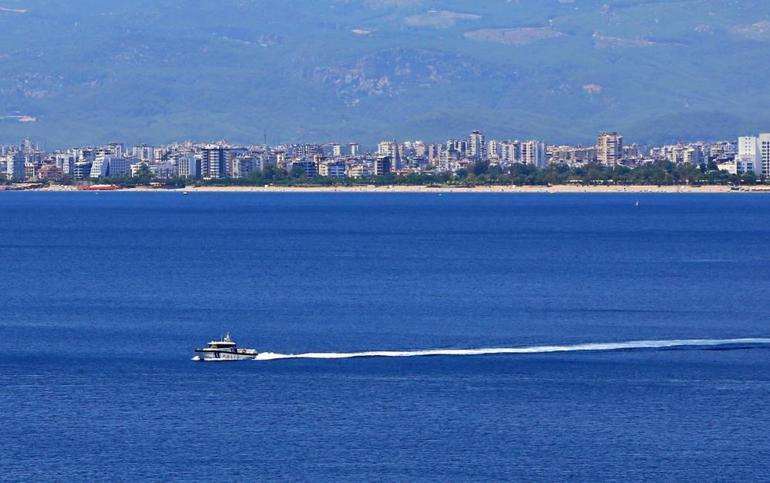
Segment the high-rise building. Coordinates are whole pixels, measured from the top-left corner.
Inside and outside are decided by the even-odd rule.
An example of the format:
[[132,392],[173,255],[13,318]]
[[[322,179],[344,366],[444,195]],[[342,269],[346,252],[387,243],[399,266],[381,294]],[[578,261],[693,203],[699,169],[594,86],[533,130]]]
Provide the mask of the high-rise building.
[[486,152],[488,159],[496,161],[500,160],[502,155],[502,145],[499,141],[495,140],[491,140],[487,142]]
[[75,157],[68,153],[57,153],[54,157],[56,166],[61,170],[63,175],[69,175],[74,171]]
[[389,156],[378,156],[374,163],[374,172],[375,176],[381,176],[389,174],[392,172],[392,158]]
[[76,180],[82,180],[88,178],[90,175],[92,165],[92,161],[79,161],[75,163],[74,168],[72,173],[72,177]]
[[[693,145],[687,147],[684,152],[683,158],[683,162],[695,165],[700,165],[703,161],[703,153],[702,149],[698,146]],[[626,159],[632,159],[628,157],[628,153],[626,153]]]
[[430,166],[434,167],[438,166],[442,149],[441,145],[434,144],[430,144],[427,148],[427,156]]
[[360,147],[358,143],[350,143],[349,146],[349,153],[351,157],[358,157],[360,154]]
[[155,149],[153,146],[145,145],[135,146],[132,150],[132,156],[138,158],[142,161],[149,162],[153,162],[155,159]]
[[486,159],[486,144],[485,135],[479,131],[474,131],[469,135],[468,150],[468,155],[471,159],[478,160],[482,160]]
[[521,162],[521,143],[518,141],[504,141],[501,146],[501,160],[506,163],[516,163]]
[[342,148],[341,144],[336,143],[332,145],[332,156],[336,158],[342,157]]
[[94,160],[91,167],[89,178],[99,178],[108,176],[110,158],[115,155],[112,150],[108,148],[100,148],[96,150],[95,149]]
[[200,157],[193,154],[185,154],[177,158],[177,169],[180,177],[189,178],[200,178]]
[[752,172],[757,174],[761,174],[763,170],[763,166],[759,138],[754,136],[746,136],[738,138],[738,152],[735,159],[736,168],[737,172],[742,174],[748,172]]
[[761,133],[758,140],[759,146],[759,150],[761,161],[761,174],[766,177],[770,176],[770,133]]
[[611,166],[615,166],[621,162],[623,158],[623,137],[616,132],[603,132],[599,134],[597,141],[597,159],[600,164]]
[[38,150],[37,149],[37,148],[34,144],[30,139],[25,139],[21,145],[21,149],[24,155],[25,154],[30,154]]
[[102,154],[98,154],[96,159],[91,166],[89,177],[95,179],[105,177],[108,175],[109,161],[110,156]]
[[395,141],[384,141],[378,144],[378,157],[386,157],[390,158],[390,169],[393,171],[399,171],[402,167],[402,152],[403,146],[399,143]]
[[545,167],[546,163],[546,147],[544,142],[533,140],[532,141],[528,141],[520,143],[520,162],[524,164],[531,165],[540,168]]
[[746,136],[738,138],[738,156],[744,156],[759,157],[759,138],[754,136]]
[[460,153],[457,151],[446,149],[440,152],[438,164],[439,169],[446,171],[452,171],[458,167],[458,163],[457,163],[460,158]]
[[24,181],[26,177],[26,169],[25,165],[26,161],[25,154],[21,151],[16,151],[13,155],[8,157],[6,171],[6,178],[13,181]]
[[466,156],[468,151],[468,142],[465,140],[449,139],[446,144],[446,150],[449,151],[454,152],[458,158]]
[[229,150],[221,146],[213,145],[206,145],[201,151],[201,176],[205,179],[219,179],[227,177],[229,169]]
[[418,157],[419,158],[426,158],[427,156],[427,148],[426,144],[422,141],[415,141],[413,144],[414,156]]
[[399,143],[395,141],[383,141],[378,144],[378,149],[377,154],[381,156],[389,156],[394,157],[400,150]]
[[106,149],[110,151],[112,155],[116,156],[121,157],[123,156],[126,150],[125,151],[125,146],[121,143],[112,143],[108,144]]

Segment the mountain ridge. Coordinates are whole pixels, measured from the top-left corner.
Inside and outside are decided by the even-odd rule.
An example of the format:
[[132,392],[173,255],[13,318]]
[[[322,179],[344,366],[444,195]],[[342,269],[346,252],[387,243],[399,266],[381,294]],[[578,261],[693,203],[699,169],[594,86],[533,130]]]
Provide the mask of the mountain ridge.
[[770,128],[768,80],[770,72],[761,62],[770,47],[770,5],[754,0],[723,2],[712,0],[534,0],[473,2],[469,0],[289,0],[277,4],[258,0],[224,0],[216,4],[138,0],[5,0],[0,6],[0,142],[15,142],[27,136],[52,146],[115,141],[160,143],[178,140],[231,139],[235,142],[260,142],[266,134],[270,142],[359,142],[370,145],[384,138],[440,140],[480,129],[498,138],[538,137],[550,142],[590,142],[599,130],[618,130],[636,142],[657,142],[691,138],[726,138]]

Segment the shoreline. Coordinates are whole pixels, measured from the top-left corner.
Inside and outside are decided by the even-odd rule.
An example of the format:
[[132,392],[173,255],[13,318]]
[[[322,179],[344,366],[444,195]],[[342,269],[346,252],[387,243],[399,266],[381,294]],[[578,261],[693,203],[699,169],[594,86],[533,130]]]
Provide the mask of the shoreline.
[[4,189],[0,186],[0,191],[53,192],[137,192],[238,193],[433,193],[438,194],[471,193],[505,193],[514,194],[537,193],[569,194],[576,193],[596,194],[601,193],[623,193],[634,194],[657,193],[706,194],[737,193],[770,193],[770,186],[748,186],[736,191],[729,186],[717,185],[695,186],[648,186],[644,185],[612,186],[559,185],[555,186],[506,186],[442,187],[413,185],[373,186],[333,186],[327,187],[315,186],[299,187],[277,186],[206,186],[164,189],[166,188],[140,187],[101,191],[97,190],[80,190],[77,186],[54,185],[45,187],[22,187],[15,189]]

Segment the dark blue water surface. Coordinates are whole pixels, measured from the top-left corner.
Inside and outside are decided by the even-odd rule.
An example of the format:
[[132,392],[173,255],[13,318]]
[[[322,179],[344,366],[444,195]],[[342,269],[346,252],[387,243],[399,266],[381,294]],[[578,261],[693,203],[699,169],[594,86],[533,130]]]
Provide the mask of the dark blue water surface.
[[282,353],[522,346],[665,339],[770,337],[770,197],[741,195],[244,194],[112,193],[1,193],[0,204],[0,480],[396,480],[765,480],[770,472],[770,349],[759,344],[717,350],[685,349],[467,357],[279,361],[205,364],[190,362],[193,349],[228,331],[243,345]]

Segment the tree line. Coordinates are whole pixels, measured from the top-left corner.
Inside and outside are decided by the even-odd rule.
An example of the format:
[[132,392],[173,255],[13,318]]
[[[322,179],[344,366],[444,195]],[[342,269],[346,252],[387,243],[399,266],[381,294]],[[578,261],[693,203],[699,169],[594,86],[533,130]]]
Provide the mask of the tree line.
[[206,180],[193,180],[185,178],[175,178],[168,180],[157,180],[148,169],[142,170],[135,177],[103,178],[94,181],[101,183],[108,183],[126,187],[147,185],[153,183],[179,187],[192,185],[235,186],[257,186],[266,185],[289,186],[336,186],[393,185],[458,186],[510,185],[523,186],[539,186],[572,184],[595,185],[751,185],[765,180],[752,173],[735,175],[719,170],[714,162],[697,165],[687,163],[677,164],[665,160],[632,168],[621,166],[612,167],[598,164],[590,164],[572,167],[562,164],[553,164],[541,169],[531,165],[517,164],[506,167],[491,164],[486,161],[479,161],[453,173],[447,172],[432,172],[401,174],[355,178],[308,177],[304,169],[298,166],[288,170],[274,166],[270,166],[241,178],[229,178]]

